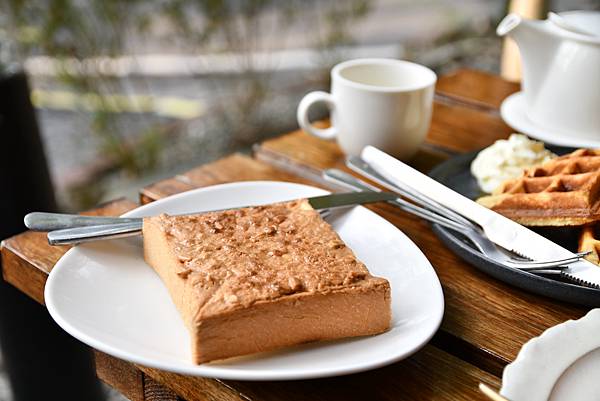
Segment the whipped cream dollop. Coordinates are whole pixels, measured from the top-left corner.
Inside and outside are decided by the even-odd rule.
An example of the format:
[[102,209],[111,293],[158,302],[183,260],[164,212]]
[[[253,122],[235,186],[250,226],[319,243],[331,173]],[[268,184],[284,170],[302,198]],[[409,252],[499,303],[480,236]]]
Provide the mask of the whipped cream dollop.
[[498,140],[492,145],[482,150],[473,161],[471,165],[471,172],[476,178],[480,187],[484,192],[491,193],[505,180],[520,177],[524,169],[543,163],[557,156],[545,148],[543,142],[531,140],[524,135],[514,133],[506,140]]

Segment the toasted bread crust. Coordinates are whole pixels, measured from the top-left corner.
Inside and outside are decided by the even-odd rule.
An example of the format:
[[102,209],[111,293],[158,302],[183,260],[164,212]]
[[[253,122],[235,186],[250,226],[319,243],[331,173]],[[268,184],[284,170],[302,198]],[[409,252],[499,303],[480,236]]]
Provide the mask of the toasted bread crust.
[[[191,335],[193,360],[198,363],[270,350],[309,341],[375,334],[387,330],[391,319],[389,282],[371,275],[335,233],[305,201],[242,210],[181,217],[161,216],[144,219],[144,251],[146,260],[162,278]],[[248,221],[254,222],[251,228]]]

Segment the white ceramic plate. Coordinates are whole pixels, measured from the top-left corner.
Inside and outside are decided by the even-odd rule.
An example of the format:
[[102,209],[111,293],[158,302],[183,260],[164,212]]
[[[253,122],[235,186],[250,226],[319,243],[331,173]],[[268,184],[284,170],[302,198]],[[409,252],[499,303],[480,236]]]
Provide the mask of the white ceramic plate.
[[529,136],[550,144],[569,147],[586,148],[600,148],[600,140],[577,138],[570,132],[554,128],[541,127],[529,119],[527,115],[527,107],[524,94],[520,91],[507,97],[503,102],[500,109],[502,119],[510,126],[514,129]]
[[534,338],[526,343],[519,353],[515,361],[508,365],[504,370],[501,394],[513,401],[596,401],[600,399],[600,309],[593,309],[584,317],[576,321],[571,320],[548,329],[539,337]]
[[[51,272],[45,288],[45,301],[51,315],[62,328],[86,344],[116,357],[151,367],[184,374],[242,380],[278,380],[322,377],[352,373],[382,366],[409,356],[425,344],[437,330],[443,316],[444,304],[440,283],[431,265],[414,243],[389,222],[361,206],[334,212],[328,219],[334,228],[373,274],[387,278],[391,283],[393,319],[391,331],[375,336],[331,342],[313,343],[279,351],[203,365],[192,365],[188,333],[160,279],[143,260],[141,237],[92,243],[73,248],[62,257]],[[324,190],[304,185],[279,182],[242,182],[215,186],[183,193],[143,206],[124,215],[128,217],[140,217],[165,212],[175,214],[267,203],[324,194]]]

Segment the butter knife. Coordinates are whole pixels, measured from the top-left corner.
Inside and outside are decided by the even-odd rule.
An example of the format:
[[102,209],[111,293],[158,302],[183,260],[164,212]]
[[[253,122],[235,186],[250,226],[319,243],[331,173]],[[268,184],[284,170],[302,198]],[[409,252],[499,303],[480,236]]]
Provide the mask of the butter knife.
[[[39,213],[33,218],[26,219],[29,228],[44,231],[48,229],[53,230],[47,233],[48,241],[51,245],[61,245],[74,244],[99,240],[120,238],[140,234],[143,226],[143,218],[121,218],[109,217],[93,217],[87,220],[78,215],[45,214]],[[398,195],[388,192],[349,192],[307,198],[309,203],[315,210],[320,210],[396,199]],[[199,212],[203,213],[226,210],[226,209]],[[37,224],[36,217],[43,223]],[[83,222],[80,226],[69,224],[79,224]]]
[[[467,198],[400,161],[372,146],[367,146],[362,151],[361,158],[383,177],[400,186],[408,187],[413,191],[423,195],[475,222],[481,226],[490,240],[500,246],[534,260],[558,259],[577,256],[574,253],[521,225]],[[600,288],[600,268],[585,260],[580,260],[571,264],[561,272],[562,276],[579,284],[596,288]]]

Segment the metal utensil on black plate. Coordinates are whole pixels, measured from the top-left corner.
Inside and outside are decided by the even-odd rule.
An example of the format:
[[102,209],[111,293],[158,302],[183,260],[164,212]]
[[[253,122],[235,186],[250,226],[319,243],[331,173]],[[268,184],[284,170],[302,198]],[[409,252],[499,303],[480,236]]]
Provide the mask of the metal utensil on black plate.
[[[439,224],[447,228],[458,232],[465,236],[481,253],[494,260],[510,267],[533,272],[547,274],[560,274],[560,270],[564,268],[564,265],[573,261],[573,258],[548,261],[533,261],[515,258],[500,249],[494,244],[482,233],[469,227],[466,227],[443,216],[424,208],[417,206],[402,199],[398,198],[387,202],[397,206],[403,210],[433,223]],[[337,169],[328,169],[323,172],[323,177],[327,180],[356,191],[381,191],[381,190],[349,174]]]
[[401,185],[405,188],[410,188],[422,196],[430,199],[463,216],[467,216],[479,225],[490,240],[503,248],[533,260],[539,260],[551,258],[555,260],[568,258],[577,260],[570,263],[567,268],[561,270],[561,276],[581,285],[600,289],[600,271],[597,266],[581,258],[581,255],[576,254],[523,226],[469,199],[383,152],[371,146],[367,146],[362,151],[361,158],[380,174],[395,184]]

